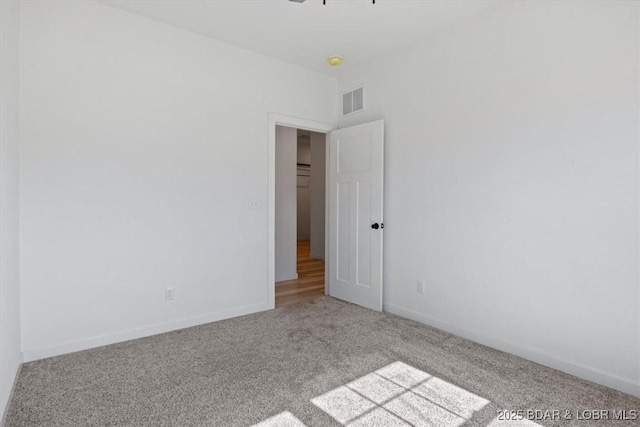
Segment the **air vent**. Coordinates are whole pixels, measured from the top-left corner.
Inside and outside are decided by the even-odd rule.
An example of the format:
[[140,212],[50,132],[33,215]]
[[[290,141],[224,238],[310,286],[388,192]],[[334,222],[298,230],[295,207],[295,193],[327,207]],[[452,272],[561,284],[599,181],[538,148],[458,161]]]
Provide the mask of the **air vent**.
[[361,87],[348,92],[343,94],[343,116],[351,114],[364,110],[364,89],[365,88]]

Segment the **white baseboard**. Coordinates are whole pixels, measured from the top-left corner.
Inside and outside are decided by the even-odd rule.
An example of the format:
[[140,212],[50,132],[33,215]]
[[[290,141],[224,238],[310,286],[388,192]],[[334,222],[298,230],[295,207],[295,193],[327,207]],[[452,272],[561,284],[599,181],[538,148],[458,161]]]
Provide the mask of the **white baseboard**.
[[159,334],[190,327],[250,314],[271,309],[267,301],[259,304],[235,308],[177,320],[128,330],[121,332],[69,342],[49,347],[23,351],[23,361],[27,362],[108,345]]
[[324,261],[325,259],[325,258],[324,254],[318,255],[320,254],[315,254],[311,253],[310,256],[310,258],[315,259],[319,259]]
[[490,347],[516,355],[523,358],[572,375],[596,383],[636,396],[640,397],[640,384],[620,377],[603,372],[597,369],[563,359],[539,350],[490,336],[446,322],[442,321],[412,310],[389,304],[384,304],[384,311],[429,325],[453,334]]
[[283,282],[287,281],[296,280],[300,277],[299,276],[297,272],[296,273],[292,273],[283,277],[277,278],[275,278],[275,283]]
[[13,397],[16,386],[23,364],[24,356],[21,352],[18,366],[15,373],[12,383],[11,389],[8,396],[3,408],[0,420],[0,427],[5,426],[6,419],[8,412],[9,407]]

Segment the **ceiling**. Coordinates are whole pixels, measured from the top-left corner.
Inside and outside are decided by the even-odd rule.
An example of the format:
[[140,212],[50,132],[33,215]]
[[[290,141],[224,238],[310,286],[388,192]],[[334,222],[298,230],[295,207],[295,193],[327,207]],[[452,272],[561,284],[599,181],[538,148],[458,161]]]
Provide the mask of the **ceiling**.
[[[375,5],[369,0],[326,0],[327,4],[323,5],[321,0],[307,0],[303,4],[282,0],[100,0],[104,3],[172,25],[328,74],[335,75],[363,64],[374,58],[416,41],[446,25],[455,22],[498,3],[494,0],[377,0]],[[338,54],[344,57],[345,62],[341,67],[333,68],[327,65],[327,56]]]

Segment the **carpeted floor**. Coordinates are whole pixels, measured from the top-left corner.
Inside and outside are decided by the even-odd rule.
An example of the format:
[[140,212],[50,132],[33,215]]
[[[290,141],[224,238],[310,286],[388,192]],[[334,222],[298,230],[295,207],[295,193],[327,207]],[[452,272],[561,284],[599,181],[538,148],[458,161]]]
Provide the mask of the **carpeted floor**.
[[[253,426],[330,426],[348,424],[367,426],[490,426],[515,425],[638,426],[640,421],[588,421],[576,419],[576,411],[625,410],[631,419],[633,410],[640,412],[640,399],[544,367],[400,317],[372,311],[325,297],[257,314],[25,364],[22,369],[6,419],[6,426]],[[496,419],[500,410],[560,410],[560,419],[505,424]],[[554,413],[538,413],[556,419]],[[567,409],[572,419],[565,419]]]

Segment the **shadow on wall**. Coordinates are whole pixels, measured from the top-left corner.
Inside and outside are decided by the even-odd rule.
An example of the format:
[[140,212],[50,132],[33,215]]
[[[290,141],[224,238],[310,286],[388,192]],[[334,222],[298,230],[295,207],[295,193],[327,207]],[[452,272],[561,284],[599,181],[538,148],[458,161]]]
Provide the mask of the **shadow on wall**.
[[311,234],[311,214],[310,197],[311,167],[311,159],[310,136],[311,132],[298,130],[297,149],[297,241],[310,240]]

